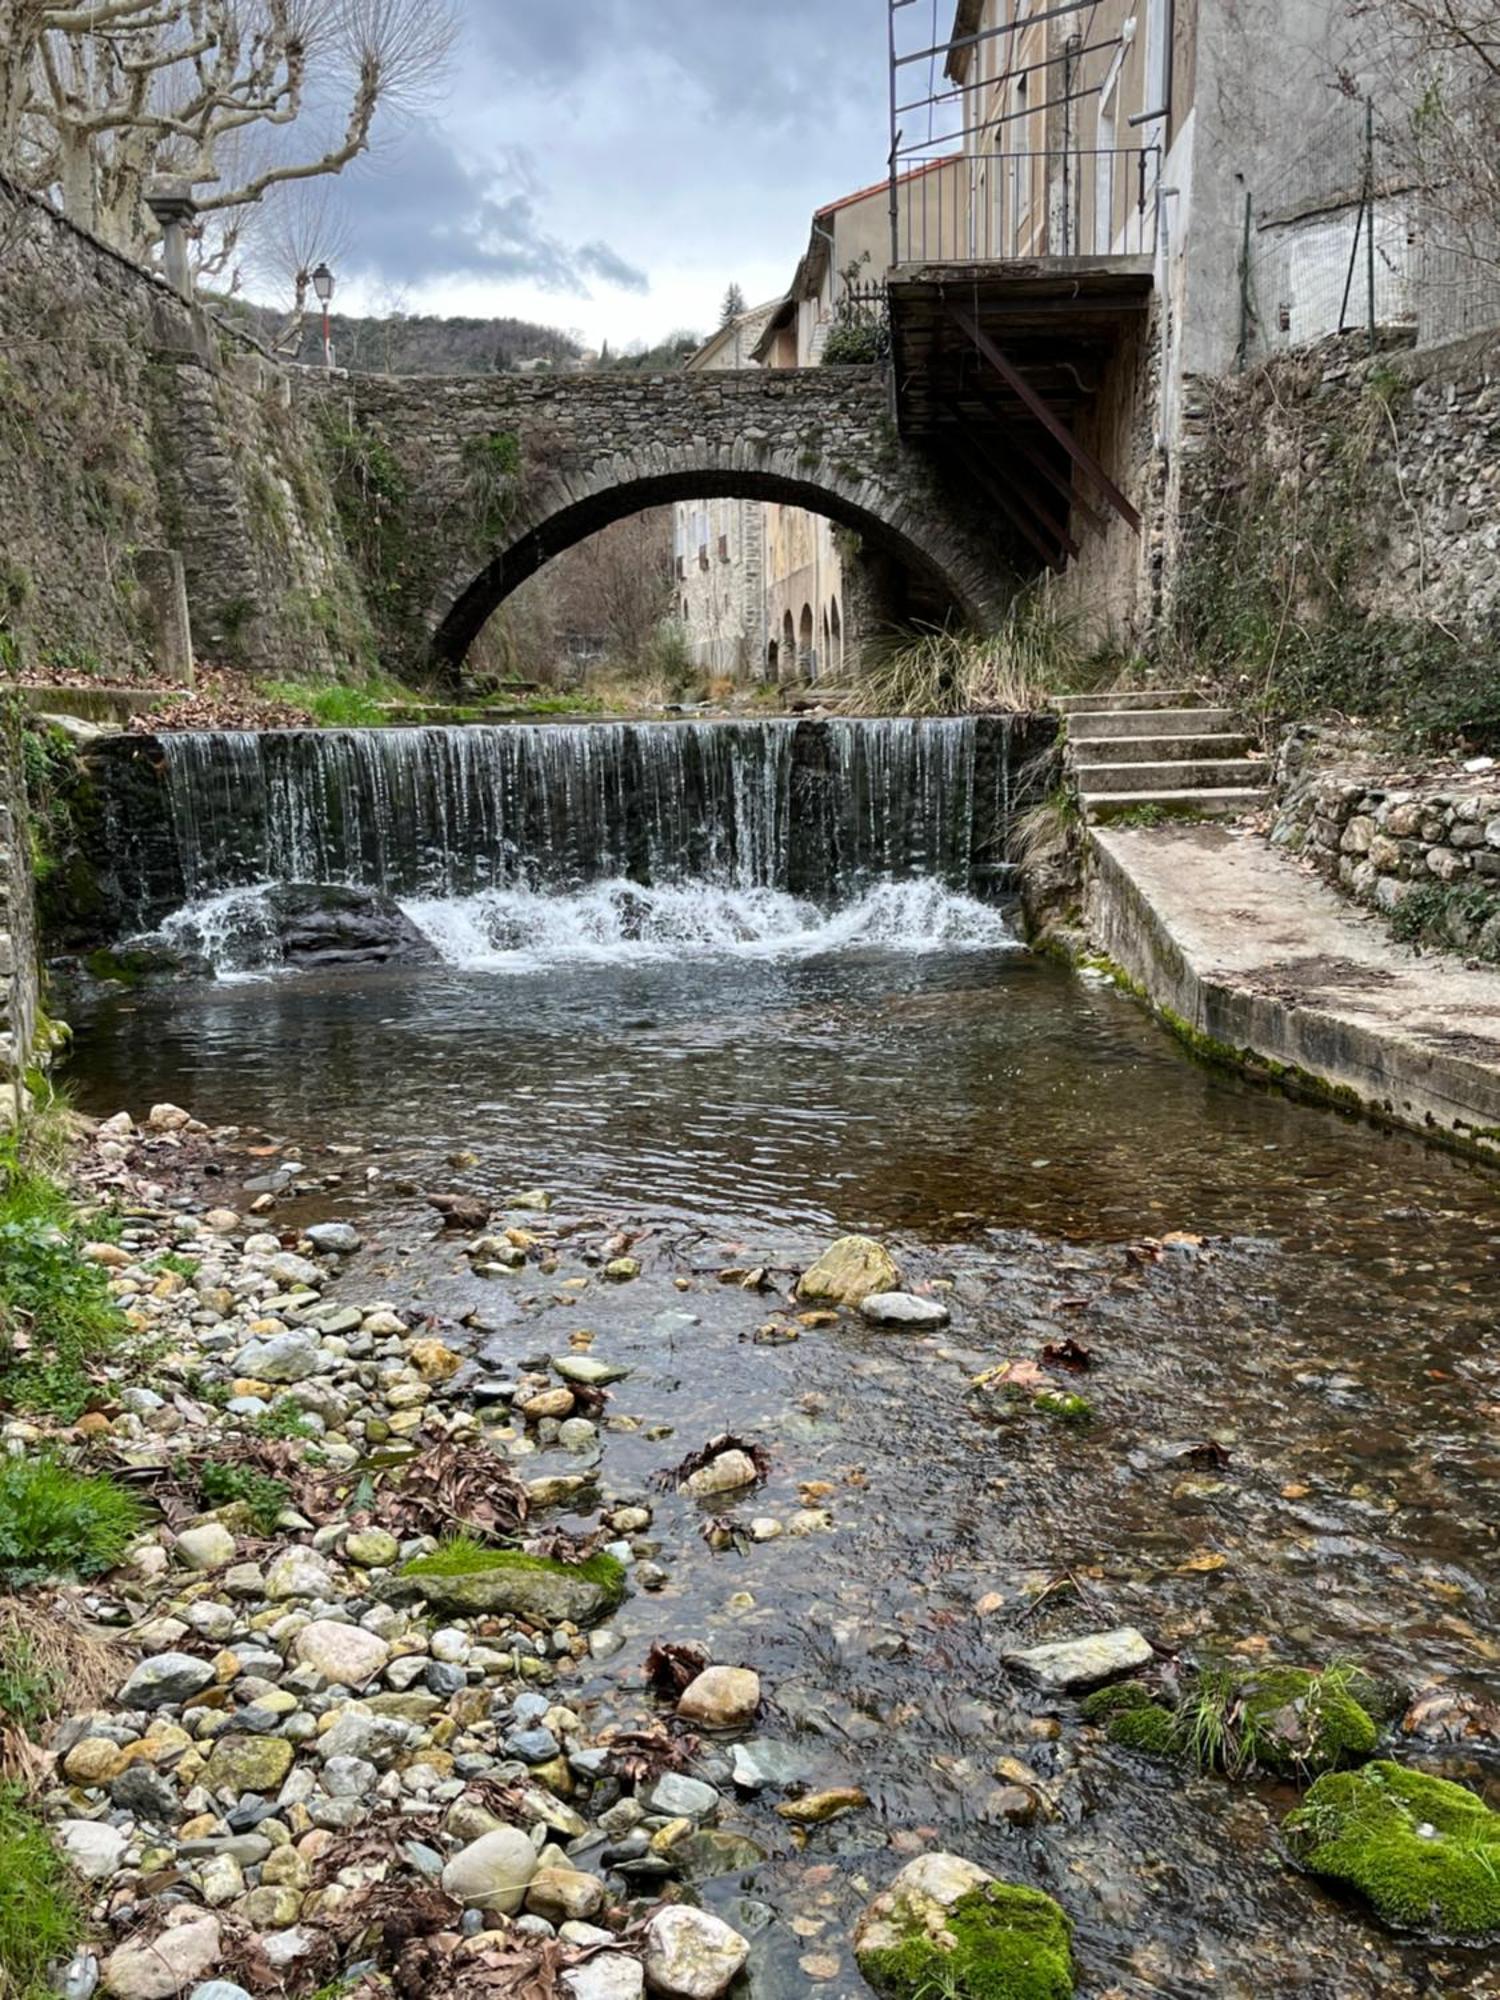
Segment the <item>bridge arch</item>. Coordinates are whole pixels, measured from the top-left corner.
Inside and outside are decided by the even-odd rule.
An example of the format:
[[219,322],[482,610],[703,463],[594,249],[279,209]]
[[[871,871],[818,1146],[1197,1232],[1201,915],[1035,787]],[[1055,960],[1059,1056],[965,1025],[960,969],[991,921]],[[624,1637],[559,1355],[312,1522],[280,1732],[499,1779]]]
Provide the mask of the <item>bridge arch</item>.
[[[922,495],[907,498],[887,480],[865,476],[854,464],[832,462],[809,451],[756,451],[743,440],[719,449],[648,447],[638,454],[615,453],[584,470],[570,470],[551,477],[534,492],[476,571],[471,561],[448,577],[430,640],[429,666],[439,677],[454,678],[483,626],[515,590],[552,559],[613,523],[639,512],[683,501],[728,498],[777,503],[820,514],[857,533],[865,546],[919,580],[927,599],[982,627],[990,623],[1004,603],[1005,579],[989,554]],[[782,646],[781,672],[791,672],[800,631]]]

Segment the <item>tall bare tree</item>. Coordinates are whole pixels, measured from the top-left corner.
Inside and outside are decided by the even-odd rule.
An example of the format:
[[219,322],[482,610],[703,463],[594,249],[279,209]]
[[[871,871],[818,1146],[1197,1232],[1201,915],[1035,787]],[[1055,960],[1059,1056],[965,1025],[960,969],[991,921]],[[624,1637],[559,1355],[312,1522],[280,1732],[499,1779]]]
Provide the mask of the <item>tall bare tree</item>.
[[0,0],[0,167],[26,187],[56,195],[68,216],[134,257],[148,255],[156,232],[141,195],[152,180],[165,177],[188,182],[211,230],[234,237],[242,212],[285,185],[337,173],[369,148],[379,114],[408,106],[429,91],[447,62],[457,29],[451,0],[65,0]]

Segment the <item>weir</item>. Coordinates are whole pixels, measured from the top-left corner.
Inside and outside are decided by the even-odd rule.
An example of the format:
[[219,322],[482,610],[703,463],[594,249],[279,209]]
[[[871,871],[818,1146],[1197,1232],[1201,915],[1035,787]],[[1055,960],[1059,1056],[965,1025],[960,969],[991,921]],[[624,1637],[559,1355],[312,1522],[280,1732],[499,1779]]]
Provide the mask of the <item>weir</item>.
[[926,884],[966,897],[1003,890],[1010,876],[1015,818],[1038,784],[1037,755],[1050,744],[1052,724],[1035,718],[849,719],[654,722],[369,730],[185,733],[110,740],[92,756],[99,799],[97,864],[115,938],[193,922],[219,931],[247,919],[249,893],[275,885],[314,884],[373,890],[402,904],[445,955],[473,956],[475,935],[494,946],[525,906],[586,901],[600,943],[645,929],[723,924],[731,942],[768,925],[772,935],[811,908],[825,917],[893,884]]

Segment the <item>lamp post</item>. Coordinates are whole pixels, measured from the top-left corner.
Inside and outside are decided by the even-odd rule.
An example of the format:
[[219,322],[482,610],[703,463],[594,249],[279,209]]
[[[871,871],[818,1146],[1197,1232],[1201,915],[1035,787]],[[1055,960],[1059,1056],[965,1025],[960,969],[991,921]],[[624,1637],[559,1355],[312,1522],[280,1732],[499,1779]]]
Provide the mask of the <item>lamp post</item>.
[[191,303],[193,296],[193,283],[187,245],[187,232],[197,213],[190,183],[178,180],[162,180],[146,188],[144,199],[162,232],[163,273],[167,281],[180,296]]
[[332,371],[333,361],[329,308],[335,289],[335,277],[325,261],[319,265],[312,275],[313,286],[322,308],[322,332],[325,369]]

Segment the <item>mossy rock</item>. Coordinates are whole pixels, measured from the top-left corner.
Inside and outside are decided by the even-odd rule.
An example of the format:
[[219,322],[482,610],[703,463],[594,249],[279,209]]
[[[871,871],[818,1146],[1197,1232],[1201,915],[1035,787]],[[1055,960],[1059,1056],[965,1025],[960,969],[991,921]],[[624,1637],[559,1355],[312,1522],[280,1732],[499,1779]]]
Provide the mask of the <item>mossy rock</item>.
[[1471,1940],[1500,1932],[1500,1817],[1467,1788],[1383,1760],[1354,1771],[1322,1776],[1283,1824],[1283,1833],[1295,1858],[1311,1873],[1346,1885],[1362,1894],[1380,1917],[1395,1928],[1418,1930],[1448,1939]]
[[862,1975],[885,2000],[922,2000],[941,1994],[945,2000],[1069,2000],[1074,1991],[1070,1920],[1052,1899],[1036,1889],[999,1882],[972,1863],[951,1855],[927,1854],[910,1863],[866,1911],[855,1933],[854,1952]]
[[1243,1682],[1240,1691],[1246,1735],[1253,1745],[1253,1760],[1259,1768],[1285,1775],[1325,1773],[1370,1757],[1377,1746],[1380,1729],[1361,1699],[1375,1699],[1373,1683],[1362,1674],[1332,1670],[1317,1674],[1298,1668],[1272,1667]]
[[1373,1754],[1379,1739],[1379,1726],[1366,1704],[1384,1707],[1375,1682],[1355,1669],[1335,1668],[1318,1673],[1302,1668],[1274,1666],[1242,1675],[1222,1670],[1207,1670],[1187,1685],[1176,1708],[1170,1707],[1141,1682],[1128,1682],[1099,1691],[1082,1704],[1083,1719],[1104,1725],[1110,1741],[1125,1748],[1179,1760],[1199,1770],[1238,1778],[1256,1771],[1308,1779],[1359,1762]]
[[440,1612],[457,1615],[507,1614],[550,1628],[566,1622],[586,1627],[596,1624],[615,1610],[626,1595],[626,1572],[618,1559],[600,1552],[577,1566],[511,1551],[486,1550],[460,1541],[407,1564],[400,1574],[381,1585],[380,1596],[401,1601],[421,1597]]

